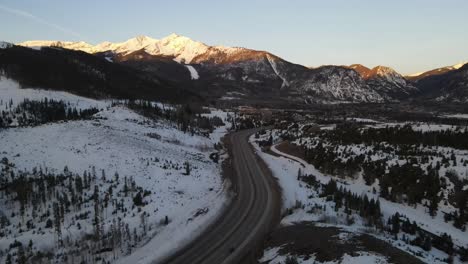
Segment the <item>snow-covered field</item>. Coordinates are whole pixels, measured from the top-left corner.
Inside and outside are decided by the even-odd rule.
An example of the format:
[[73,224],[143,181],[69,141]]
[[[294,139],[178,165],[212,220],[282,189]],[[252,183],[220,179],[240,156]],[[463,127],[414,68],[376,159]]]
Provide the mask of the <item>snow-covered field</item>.
[[[283,225],[289,225],[297,222],[308,221],[322,221],[325,219],[333,219],[334,225],[341,227],[353,232],[368,232],[369,228],[358,219],[352,226],[348,226],[346,222],[346,215],[338,213],[333,209],[333,202],[317,197],[316,191],[307,187],[305,183],[297,179],[299,169],[303,175],[308,174],[314,175],[319,182],[323,183],[327,183],[333,178],[338,182],[338,186],[341,186],[354,193],[360,195],[366,195],[370,198],[379,199],[384,220],[397,212],[415,222],[424,229],[437,234],[447,233],[451,236],[455,244],[461,246],[468,246],[468,233],[455,228],[452,224],[444,221],[442,212],[433,218],[427,212],[427,208],[420,205],[414,207],[392,202],[379,197],[372,190],[373,186],[367,186],[361,176],[355,180],[349,179],[342,179],[321,173],[314,166],[299,158],[281,152],[273,146],[270,150],[280,155],[279,157],[268,154],[262,151],[258,144],[254,143],[256,150],[259,155],[267,164],[272,171],[274,176],[278,179],[279,184],[282,189],[283,211],[290,208],[294,208],[298,201],[306,206],[304,209],[298,208],[294,209],[292,214],[285,216],[280,223]],[[428,252],[415,248],[412,249],[416,252],[421,252],[420,258],[424,261],[435,263],[448,256],[446,254],[434,249]],[[406,244],[400,247],[396,241],[380,236],[379,237],[387,241],[404,250],[408,248]],[[321,210],[317,213],[311,213],[311,209],[317,205],[321,206],[326,205],[327,210]],[[254,136],[251,136],[251,142],[255,142]]]
[[468,114],[450,114],[452,115],[446,115],[442,117],[457,119],[468,119]]
[[93,108],[93,107],[101,109],[111,104],[109,102],[96,100],[75,95],[65,92],[51,90],[47,90],[26,88],[20,88],[19,84],[15,81],[2,76],[0,75],[0,110],[4,110],[8,108],[14,107],[13,108],[26,99],[33,100],[37,100],[52,99],[58,101],[63,101],[69,104],[71,108],[84,109]]
[[[352,256],[345,254],[341,259],[334,261],[321,262],[317,260],[313,257],[306,259],[299,257],[296,258],[297,262],[303,264],[338,264],[336,263],[345,264],[384,264],[389,263],[387,259],[383,256],[366,252],[356,252],[356,256]],[[268,249],[264,252],[264,256],[260,260],[261,263],[266,262],[270,264],[279,264],[286,263],[286,261],[289,256],[281,255],[279,253],[279,247],[277,247]]]
[[[120,263],[149,263],[173,252],[199,233],[220,211],[229,198],[225,188],[230,184],[221,178],[221,165],[211,160],[208,156],[215,151],[214,146],[227,131],[227,126],[219,127],[208,138],[181,132],[170,122],[162,120],[156,122],[143,117],[122,106],[110,107],[108,103],[81,97],[62,92],[28,89],[19,89],[16,82],[6,79],[0,79],[0,98],[5,104],[11,100],[15,104],[27,98],[31,100],[53,99],[66,101],[78,108],[98,107],[103,109],[90,120],[73,121],[53,123],[34,127],[11,128],[0,130],[0,159],[4,157],[16,165],[15,172],[31,171],[35,168],[57,173],[63,172],[65,165],[71,173],[81,174],[85,171],[97,171],[100,179],[101,171],[105,171],[108,178],[112,178],[116,172],[121,179],[134,179],[135,183],[149,192],[144,199],[148,204],[140,208],[135,208],[131,198],[124,200],[125,211],[129,208],[129,213],[106,214],[103,225],[105,231],[118,219],[143,236],[136,248],[132,249],[130,255],[125,252],[116,253],[112,258]],[[14,232],[0,239],[0,250],[6,250],[13,241],[17,240],[27,245],[30,240],[42,250],[55,250],[56,241],[53,228],[39,231],[35,229],[26,232]],[[78,229],[75,224],[78,215],[93,208],[84,208],[80,211],[67,214],[63,226],[68,228],[63,233],[64,238],[76,239],[93,233],[92,219],[86,219]],[[6,215],[17,210],[12,205],[0,206],[1,211]],[[213,111],[209,116],[218,116],[225,122],[228,114],[221,111]],[[105,180],[99,183],[101,189],[110,187]],[[19,217],[12,217],[11,222],[22,222]],[[168,224],[161,224],[168,217]],[[225,158],[227,154],[221,152],[221,157]],[[187,166],[191,172],[187,173]]]
[[422,122],[404,122],[400,123],[376,123],[371,125],[367,125],[367,127],[378,128],[392,127],[409,125],[411,126],[413,130],[417,131],[426,132],[432,131],[461,130],[465,129],[465,127],[461,126],[442,124],[434,124]]

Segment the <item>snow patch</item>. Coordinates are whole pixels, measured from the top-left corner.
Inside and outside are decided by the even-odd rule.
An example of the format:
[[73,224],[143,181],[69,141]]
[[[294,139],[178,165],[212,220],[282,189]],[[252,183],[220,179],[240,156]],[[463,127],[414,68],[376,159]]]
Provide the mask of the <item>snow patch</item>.
[[1,41],[0,42],[0,49],[5,49],[10,48],[14,45],[12,44],[7,42]]
[[189,71],[191,76],[192,81],[193,80],[197,80],[199,79],[199,75],[195,68],[193,66],[189,65],[185,65]]
[[21,88],[19,84],[14,80],[0,76],[0,110],[2,110],[8,106],[14,107],[26,99],[33,100],[44,100],[45,98],[59,101],[63,101],[67,103],[72,107],[79,109],[87,109],[95,107],[99,109],[107,107],[110,103],[104,101],[100,101],[75,95],[65,92],[59,91],[25,88]]
[[276,61],[268,54],[266,56],[272,68],[275,73],[283,82],[281,88],[283,88],[289,86],[289,82],[287,81],[285,77],[281,76],[279,71],[277,67]]

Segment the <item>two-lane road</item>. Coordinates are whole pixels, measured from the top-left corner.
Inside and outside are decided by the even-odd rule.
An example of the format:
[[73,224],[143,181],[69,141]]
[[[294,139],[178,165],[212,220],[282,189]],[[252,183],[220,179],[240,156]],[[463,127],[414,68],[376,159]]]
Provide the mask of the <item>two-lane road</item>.
[[197,238],[181,250],[163,261],[163,263],[180,264],[197,264],[201,263],[212,264],[231,263],[250,262],[254,257],[265,236],[276,223],[279,218],[280,208],[279,193],[271,174],[264,164],[255,154],[248,141],[248,137],[258,130],[253,129],[233,133],[228,136],[231,143],[231,152],[233,164],[235,171],[232,179],[236,195],[218,218]]

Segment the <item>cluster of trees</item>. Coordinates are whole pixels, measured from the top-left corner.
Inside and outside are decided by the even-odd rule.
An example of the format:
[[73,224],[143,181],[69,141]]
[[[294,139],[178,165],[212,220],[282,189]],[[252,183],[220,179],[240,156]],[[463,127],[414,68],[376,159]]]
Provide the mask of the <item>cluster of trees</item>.
[[360,170],[360,165],[364,160],[364,155],[355,156],[349,155],[344,150],[343,153],[338,153],[336,147],[329,145],[325,145],[321,142],[319,142],[313,147],[304,147],[305,159],[308,163],[312,164],[318,169],[323,172],[327,174],[334,175],[341,177],[349,176],[351,177],[357,174]]
[[456,248],[450,236],[445,233],[439,236],[420,228],[414,221],[410,223],[409,219],[399,214],[398,212],[388,218],[386,225],[383,221],[379,200],[370,199],[365,195],[359,196],[342,187],[338,187],[336,182],[332,179],[326,184],[320,184],[313,175],[302,175],[299,170],[298,179],[308,184],[309,187],[319,190],[319,197],[325,197],[327,201],[333,201],[335,205],[334,208],[337,212],[341,207],[348,216],[348,223],[352,224],[354,220],[350,217],[352,213],[358,214],[366,221],[368,225],[397,236],[399,234],[404,233],[402,238],[406,243],[420,247],[424,250],[429,251],[433,247],[445,252],[450,256],[448,260],[453,259],[454,254],[458,253],[462,261],[468,261],[468,249],[462,248]]
[[453,242],[451,236],[445,233],[438,235],[432,233],[420,228],[414,221],[410,222],[408,218],[401,215],[397,212],[388,219],[387,223],[387,231],[395,235],[403,232],[403,240],[407,243],[421,248],[426,251],[430,251],[433,247],[447,253],[449,256],[448,262],[452,263],[454,254],[458,253],[462,261],[468,261],[468,249],[463,247],[455,247]]
[[430,201],[429,208],[429,213],[432,217],[436,215],[440,198],[438,194],[441,189],[442,183],[441,183],[438,171],[432,168],[428,168],[426,172],[422,168],[411,163],[406,163],[402,165],[396,164],[392,166],[389,165],[386,172],[380,176],[380,196],[391,201],[404,202],[414,205],[422,202],[423,199]]
[[344,208],[344,212],[349,216],[353,212],[358,213],[362,218],[366,220],[369,226],[374,226],[381,229],[383,226],[382,219],[382,215],[379,200],[369,199],[367,195],[359,196],[346,189],[341,186],[338,188],[336,183],[332,178],[327,184],[323,186],[320,196],[327,197],[327,200],[334,201],[335,205],[335,211],[337,211],[341,208]]
[[[324,173],[341,177],[355,177],[360,172],[367,185],[373,185],[377,179],[380,187],[380,196],[391,201],[415,205],[419,203],[427,206],[429,215],[433,216],[437,215],[439,204],[442,200],[441,191],[450,185],[444,177],[440,177],[439,172],[441,168],[460,165],[467,166],[468,160],[460,159],[453,152],[448,154],[425,149],[418,145],[407,144],[406,140],[397,137],[407,134],[423,135],[419,132],[415,132],[407,127],[385,128],[376,133],[377,129],[361,130],[356,128],[341,127],[332,131],[322,132],[324,138],[318,137],[312,140],[312,144],[304,145],[305,160]],[[467,185],[468,181],[461,181],[456,171],[449,170],[447,177],[455,187],[448,200],[458,211],[444,214],[446,221],[453,221],[454,226],[465,231],[468,220],[467,210],[468,191],[462,189]],[[371,151],[361,147],[361,153],[357,154],[348,144],[365,143],[374,147]],[[438,132],[444,135],[455,135],[464,134],[465,132],[444,131],[446,132]],[[403,161],[398,163],[389,162],[390,156],[399,157]],[[377,152],[384,153],[388,157],[372,158]],[[384,137],[394,145],[378,141]],[[342,141],[339,135],[343,135]],[[436,157],[441,160],[435,161]]]
[[207,112],[198,104],[184,104],[174,107],[162,108],[156,104],[149,101],[141,100],[129,100],[124,104],[129,108],[147,117],[154,119],[163,118],[172,122],[176,123],[179,129],[184,132],[196,133],[211,132],[217,127],[224,125],[222,119],[216,116],[210,117],[202,116],[202,114]]
[[[424,158],[420,159],[412,158],[408,157],[404,164],[389,164],[387,159],[381,159],[373,160],[369,157],[366,158],[363,154],[353,156],[345,150],[338,152],[336,146],[324,144],[320,142],[313,147],[304,147],[305,153],[305,160],[324,173],[341,177],[352,177],[361,171],[364,180],[367,185],[372,185],[378,180],[380,188],[380,196],[388,200],[395,202],[406,203],[410,205],[423,204],[428,207],[428,211],[431,216],[435,216],[438,211],[438,205],[441,200],[440,191],[447,187],[447,182],[439,174],[441,163],[437,162],[435,166],[428,165],[424,170],[419,162],[425,162]],[[462,188],[468,183],[460,181],[458,176],[455,171],[449,169],[448,178],[455,186],[454,191],[449,200],[453,206],[459,210],[455,213],[450,213],[446,214],[446,221],[454,221],[454,226],[460,229],[464,230],[468,221],[468,210],[467,206],[468,196],[468,191]],[[442,165],[446,162],[442,161]]]
[[[147,205],[143,198],[151,193],[136,185],[134,179],[125,177],[120,178],[117,172],[111,177],[106,176],[104,169],[99,174],[94,167],[89,171],[85,171],[82,175],[70,172],[66,166],[60,174],[53,173],[46,169],[34,169],[30,171],[17,172],[15,165],[5,158],[0,160],[0,194],[5,203],[11,209],[8,214],[3,215],[0,222],[1,226],[0,238],[19,234],[30,231],[42,234],[47,228],[55,231],[57,245],[74,247],[78,246],[80,250],[91,251],[93,255],[97,251],[112,251],[119,249],[126,251],[131,251],[133,246],[141,240],[142,235],[135,229],[131,232],[128,224],[123,222],[120,217],[114,217],[111,223],[107,220],[109,216],[131,214],[135,214],[134,208],[139,209],[135,212],[140,212],[139,207]],[[74,225],[78,230],[82,228],[83,221],[93,225],[94,231],[92,236],[79,237],[75,238],[67,236],[65,230]],[[147,228],[147,213],[143,211],[141,218],[143,229]],[[85,240],[92,241],[94,248],[84,249],[90,244],[81,242]],[[25,250],[27,259],[33,258],[33,253]],[[133,201],[130,209],[126,205],[128,200]],[[36,255],[45,253],[36,250]],[[12,247],[11,250],[18,250],[19,247]],[[43,256],[49,258],[49,254]]]
[[76,120],[89,118],[99,111],[97,108],[79,109],[70,106],[64,102],[46,98],[39,101],[35,101],[26,99],[8,112],[3,110],[0,116],[0,128],[10,126],[15,119],[19,126],[34,126],[51,122],[66,120]]
[[298,174],[298,179],[308,184],[308,187],[319,190],[319,197],[325,197],[327,201],[333,201],[335,205],[333,210],[337,211],[342,208],[348,216],[348,221],[353,221],[350,217],[352,213],[357,213],[365,220],[369,226],[374,226],[380,229],[384,227],[382,220],[382,215],[380,205],[380,201],[372,198],[370,200],[367,195],[356,195],[342,186],[338,187],[337,183],[332,178],[327,184],[323,184],[317,181],[314,175],[301,175],[300,170]]
[[466,230],[466,225],[468,222],[468,190],[464,187],[468,185],[468,179],[460,180],[457,172],[453,170],[448,170],[445,175],[454,185],[453,192],[449,195],[449,200],[451,203],[458,210],[453,213],[445,213],[444,217],[445,221],[454,221],[453,223],[455,227],[460,229],[464,231]]
[[430,146],[439,146],[450,147],[458,149],[468,149],[468,129],[456,130],[430,131],[414,131],[411,125],[397,126],[388,126],[384,128],[372,128],[362,129],[358,126],[348,125],[339,125],[336,129],[320,133],[320,137],[325,138],[332,142],[337,142],[343,144],[359,144],[363,143],[372,144],[376,142],[386,142],[393,145],[411,145],[418,144]]

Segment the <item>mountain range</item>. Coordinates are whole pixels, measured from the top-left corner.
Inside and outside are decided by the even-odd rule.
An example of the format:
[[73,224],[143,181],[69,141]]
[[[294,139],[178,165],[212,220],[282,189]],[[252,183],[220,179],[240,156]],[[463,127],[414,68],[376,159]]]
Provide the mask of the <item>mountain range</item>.
[[82,42],[48,41],[28,41],[17,44],[37,51],[44,47],[65,49],[91,54],[104,60],[109,64],[116,64],[139,71],[144,78],[166,84],[173,89],[185,90],[190,93],[197,94],[208,100],[241,101],[257,102],[262,101],[308,104],[315,103],[370,102],[393,102],[411,100],[427,100],[452,102],[468,102],[468,71],[467,66],[458,65],[442,68],[412,76],[403,76],[389,67],[379,66],[370,69],[362,65],[338,66],[332,65],[310,68],[289,62],[269,52],[236,47],[211,46],[174,33],[162,39],[156,39],[145,36],[139,36],[120,43],[105,42],[95,45]]

